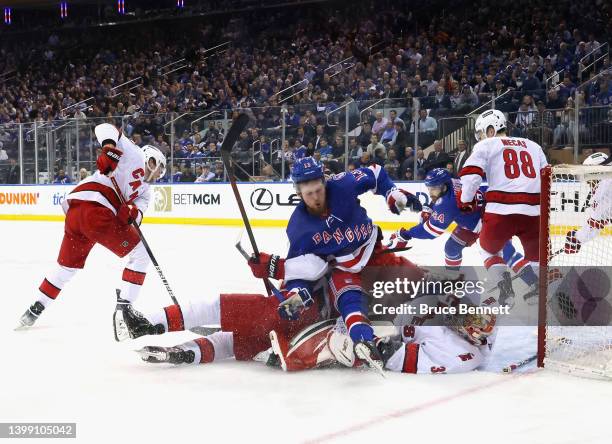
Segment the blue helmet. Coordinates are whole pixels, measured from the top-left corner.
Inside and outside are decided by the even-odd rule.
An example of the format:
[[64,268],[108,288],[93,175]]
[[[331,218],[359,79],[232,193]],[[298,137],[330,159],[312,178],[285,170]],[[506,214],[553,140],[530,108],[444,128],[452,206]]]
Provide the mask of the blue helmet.
[[323,167],[312,157],[305,157],[296,160],[291,169],[291,179],[295,184],[312,180],[324,178]]
[[436,187],[451,182],[452,177],[448,170],[441,168],[434,168],[426,175],[425,180],[425,185],[428,187]]

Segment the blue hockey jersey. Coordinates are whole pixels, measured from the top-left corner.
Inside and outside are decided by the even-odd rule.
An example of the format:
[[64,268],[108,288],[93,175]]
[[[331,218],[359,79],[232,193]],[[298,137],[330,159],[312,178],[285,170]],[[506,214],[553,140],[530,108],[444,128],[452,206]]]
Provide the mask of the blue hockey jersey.
[[461,189],[461,182],[457,179],[452,179],[452,187],[449,187],[446,193],[438,198],[435,203],[431,206],[432,212],[429,219],[407,230],[407,234],[412,238],[421,239],[432,239],[441,235],[451,223],[455,222],[457,225],[470,231],[479,231],[481,219],[481,211],[485,204],[483,194],[487,187],[483,187],[477,192],[476,197],[479,203],[478,208],[475,212],[468,214],[463,214],[459,209],[457,202],[457,196]]
[[290,218],[286,232],[290,243],[287,261],[305,255],[314,255],[328,262],[333,260],[335,267],[349,271],[358,272],[368,261],[377,239],[378,231],[357,198],[368,190],[385,197],[395,186],[381,167],[376,165],[366,168],[359,168],[350,173],[343,173],[333,176],[326,184],[327,213],[324,217],[312,215],[308,212],[304,202],[300,202]]

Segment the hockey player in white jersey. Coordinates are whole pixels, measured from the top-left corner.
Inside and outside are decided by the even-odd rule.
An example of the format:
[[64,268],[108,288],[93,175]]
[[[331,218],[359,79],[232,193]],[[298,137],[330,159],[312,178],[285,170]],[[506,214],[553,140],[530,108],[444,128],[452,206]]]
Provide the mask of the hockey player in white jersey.
[[[158,148],[148,145],[142,148],[136,145],[111,124],[102,124],[95,127],[95,134],[103,150],[97,160],[97,172],[80,182],[66,197],[63,206],[66,216],[63,239],[56,266],[43,278],[36,300],[20,319],[20,327],[31,327],[40,315],[58,296],[63,288],[84,265],[89,253],[95,244],[103,245],[119,257],[130,256],[123,272],[118,308],[132,310],[130,303],[136,299],[142,286],[150,259],[132,222],[140,223],[150,200],[149,184],[165,174],[166,158]],[[111,175],[116,182],[126,202],[122,203],[113,186]]]
[[[585,224],[577,230],[570,230],[566,235],[566,239],[563,251],[567,254],[574,254],[579,252],[583,244],[592,240],[599,234],[601,230],[612,223],[612,179],[604,179],[602,180],[589,181],[592,188],[592,197],[590,203],[590,214]],[[592,154],[584,160],[583,165],[588,166],[610,166],[612,163],[612,157],[608,157],[605,153],[597,152]]]
[[[506,118],[500,110],[488,110],[479,116],[475,124],[475,134],[478,141],[459,174],[462,187],[459,205],[461,210],[468,213],[477,209],[476,194],[482,181],[486,178],[488,188],[485,195],[486,205],[482,221],[482,228],[479,239],[485,266],[500,290],[500,300],[506,300],[509,306],[514,297],[509,270],[502,257],[502,250],[506,242],[517,236],[523,246],[525,259],[533,265],[537,264],[539,257],[539,230],[541,171],[547,164],[545,154],[537,143],[524,138],[508,137],[506,133]],[[532,267],[526,267],[523,276],[529,278],[529,285],[533,287],[537,286],[537,277]]]

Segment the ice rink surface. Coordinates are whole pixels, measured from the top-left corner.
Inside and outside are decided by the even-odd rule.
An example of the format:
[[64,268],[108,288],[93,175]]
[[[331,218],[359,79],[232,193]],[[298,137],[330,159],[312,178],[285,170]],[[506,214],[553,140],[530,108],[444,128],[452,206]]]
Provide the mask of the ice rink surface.
[[[500,331],[488,369],[460,375],[412,375],[387,373],[386,379],[372,372],[357,370],[322,370],[287,374],[259,363],[230,361],[199,366],[172,366],[144,364],[132,350],[151,343],[173,345],[195,335],[176,332],[154,341],[143,337],[129,343],[114,342],[111,318],[115,303],[115,294],[124,262],[96,245],[83,271],[78,274],[30,331],[13,332],[19,317],[33,301],[42,278],[55,261],[63,232],[62,222],[1,222],[0,271],[4,285],[3,308],[0,313],[2,355],[0,369],[0,422],[77,422],[77,442],[88,443],[344,442],[513,443],[611,443],[612,435],[607,423],[612,405],[612,383],[581,379],[528,367],[521,374],[499,374],[499,368],[535,353],[533,327],[505,327]],[[144,225],[143,230],[179,301],[188,299],[212,297],[220,292],[265,292],[262,283],[254,279],[233,246],[239,229],[201,226]],[[136,307],[145,312],[171,303],[152,267]],[[443,265],[443,238],[429,242],[416,242],[407,257],[421,265]],[[261,250],[284,254],[287,246],[283,230],[261,229],[255,231]],[[479,256],[475,248],[466,251],[466,262],[477,263]]]

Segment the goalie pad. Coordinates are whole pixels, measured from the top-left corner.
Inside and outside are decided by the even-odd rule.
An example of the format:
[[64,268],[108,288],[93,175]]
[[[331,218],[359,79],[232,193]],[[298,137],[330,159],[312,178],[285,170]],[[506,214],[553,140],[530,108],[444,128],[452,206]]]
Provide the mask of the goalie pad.
[[296,371],[310,369],[325,366],[332,363],[334,359],[328,348],[328,335],[332,332],[336,322],[335,320],[325,320],[309,326],[300,331],[289,341],[286,336],[279,331],[273,330],[270,334],[270,339],[274,352],[279,356],[282,367],[284,371]]

